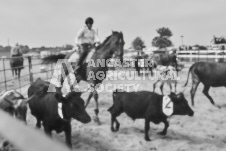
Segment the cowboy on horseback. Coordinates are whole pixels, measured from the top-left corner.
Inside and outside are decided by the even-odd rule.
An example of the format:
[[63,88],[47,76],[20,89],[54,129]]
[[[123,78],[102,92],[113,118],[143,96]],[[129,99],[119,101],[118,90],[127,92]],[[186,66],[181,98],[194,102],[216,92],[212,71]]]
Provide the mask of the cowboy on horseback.
[[93,22],[94,22],[92,18],[90,17],[88,17],[85,21],[86,26],[79,30],[79,31],[75,39],[75,42],[79,50],[78,53],[81,56],[78,59],[76,69],[75,67],[75,72],[77,72],[78,73],[81,68],[82,64],[84,60],[88,54],[91,48],[96,47],[100,44],[100,41],[94,29],[92,29]]
[[16,43],[15,47],[12,47],[10,53],[11,53],[11,57],[23,56],[22,55],[22,51],[18,43]]

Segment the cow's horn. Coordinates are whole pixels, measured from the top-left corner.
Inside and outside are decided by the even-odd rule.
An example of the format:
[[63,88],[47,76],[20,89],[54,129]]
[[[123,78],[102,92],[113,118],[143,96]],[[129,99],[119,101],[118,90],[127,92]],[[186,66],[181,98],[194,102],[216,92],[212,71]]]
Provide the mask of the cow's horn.
[[25,100],[26,102],[26,103],[30,101],[35,95],[33,93],[33,95]]

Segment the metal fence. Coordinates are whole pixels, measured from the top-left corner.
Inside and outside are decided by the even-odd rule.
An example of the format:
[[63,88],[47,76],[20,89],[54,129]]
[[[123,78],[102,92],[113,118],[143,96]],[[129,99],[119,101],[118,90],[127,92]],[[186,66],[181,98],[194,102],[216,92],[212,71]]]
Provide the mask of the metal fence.
[[10,61],[11,57],[7,58],[1,58],[0,61],[1,61],[0,68],[0,92],[3,92],[11,89],[15,89],[19,91],[20,93],[24,94],[27,92],[22,91],[22,88],[28,87],[37,77],[41,77],[43,79],[47,80],[51,78],[51,74],[53,73],[53,64],[45,65],[42,64],[40,59],[39,58],[39,57],[24,56],[24,63],[23,67],[25,67],[21,70],[21,74],[20,79],[16,78],[17,79],[14,79],[11,72]]
[[181,51],[178,51],[177,54],[178,58],[184,62],[198,62],[202,61],[213,62],[225,62],[226,60],[226,51],[224,50],[185,50]]

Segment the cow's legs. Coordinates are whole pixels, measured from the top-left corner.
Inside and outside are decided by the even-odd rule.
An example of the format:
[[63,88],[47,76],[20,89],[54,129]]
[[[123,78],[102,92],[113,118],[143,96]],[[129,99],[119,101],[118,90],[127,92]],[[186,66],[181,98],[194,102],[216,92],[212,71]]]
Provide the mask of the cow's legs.
[[162,135],[166,135],[168,127],[169,127],[169,124],[166,118],[163,122],[165,126],[164,127],[163,131],[159,132],[158,134]]
[[[118,113],[112,113],[111,122],[111,130],[114,132],[118,131],[120,126],[120,124],[116,118],[117,117],[123,112],[121,111],[116,112]],[[116,122],[116,126],[114,129],[114,122]]]
[[206,85],[204,85],[203,93],[210,101],[214,106],[215,104],[212,98],[209,94],[208,92],[210,88],[210,86]]
[[65,137],[66,143],[69,148],[72,148],[71,137],[71,126],[69,122],[68,125],[67,123],[64,130],[65,134]]
[[147,119],[145,119],[145,140],[147,141],[151,141],[151,139],[150,139],[148,134],[150,127],[150,121]]
[[191,96],[192,106],[194,106],[194,96],[196,92],[198,86],[200,82],[198,81],[193,80],[192,84],[192,88],[190,92]]
[[36,117],[37,122],[36,123],[36,128],[40,129],[41,127],[41,120],[37,118]]
[[52,137],[51,131],[50,127],[44,124],[43,123],[44,130],[46,134],[50,137]]
[[[118,116],[112,115],[111,120],[111,128],[112,132],[115,132],[119,130],[120,124],[116,118]],[[116,126],[114,129],[114,122],[116,122]]]

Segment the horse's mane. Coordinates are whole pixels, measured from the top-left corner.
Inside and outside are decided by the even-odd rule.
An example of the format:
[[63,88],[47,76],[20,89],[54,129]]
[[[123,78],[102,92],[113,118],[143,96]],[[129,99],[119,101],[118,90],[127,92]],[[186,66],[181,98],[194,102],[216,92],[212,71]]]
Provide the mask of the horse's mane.
[[96,49],[98,49],[104,46],[106,44],[104,43],[108,43],[107,42],[111,37],[112,35],[108,36]]

